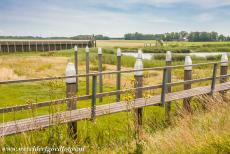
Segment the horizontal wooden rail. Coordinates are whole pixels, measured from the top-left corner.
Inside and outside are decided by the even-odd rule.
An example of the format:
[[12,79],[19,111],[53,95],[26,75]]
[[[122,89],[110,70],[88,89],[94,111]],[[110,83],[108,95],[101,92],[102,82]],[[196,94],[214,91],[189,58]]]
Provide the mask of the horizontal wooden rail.
[[103,75],[107,75],[121,73],[130,73],[138,71],[145,71],[162,70],[166,68],[171,69],[173,69],[183,67],[195,66],[199,66],[215,64],[227,63],[225,62],[210,62],[208,63],[201,63],[189,65],[178,65],[172,66],[156,67],[140,69],[125,70],[117,71],[106,71],[98,73],[99,72],[95,72],[87,74],[82,74],[71,76],[64,76],[54,77],[36,78],[29,79],[17,80],[12,80],[0,81],[0,84],[20,83],[25,82],[32,82],[50,80],[57,80],[71,78],[75,77],[79,77],[94,76],[94,75],[98,76],[102,74]]
[[[42,102],[30,104],[21,105],[8,107],[0,108],[0,113],[4,113],[13,112],[24,110],[33,109],[44,107],[52,105],[57,105],[62,104],[67,102],[65,101],[72,100],[79,101],[91,99],[91,95],[87,95],[83,96],[80,96],[78,97],[61,99],[57,100],[49,101]],[[131,91],[134,91],[138,89],[147,90],[152,90],[157,89],[162,87],[162,84],[157,84],[159,85],[147,86],[137,88],[133,88],[121,90],[113,91],[109,92],[99,93],[95,96],[98,98],[108,96],[112,96],[118,94],[116,93],[122,94],[127,93]],[[175,86],[185,84],[185,83],[189,84],[194,83],[211,80],[213,79],[210,77],[208,78],[203,78],[190,80],[177,82],[167,83],[167,86]],[[223,75],[215,77],[217,78],[222,78],[229,77],[230,75],[229,73],[228,75]]]
[[[66,123],[91,118],[91,109],[89,108],[84,108],[80,109],[69,111],[62,112],[48,115],[34,117],[32,118],[25,119],[13,121],[0,124],[0,136],[4,136],[33,130],[38,129],[42,129],[52,125]],[[130,111],[131,109],[155,105],[160,105],[161,101],[161,95],[151,97],[147,98],[142,98],[134,100],[130,102],[118,102],[104,105],[100,105],[96,107],[95,114],[97,116],[105,115],[120,112],[126,111]],[[177,92],[169,93],[165,95],[165,101],[172,101],[186,98],[205,94],[209,94],[211,90],[211,86],[206,86],[204,87],[193,88],[191,89]],[[230,82],[228,82],[221,84],[217,84],[215,89],[214,92],[224,91],[230,89]]]

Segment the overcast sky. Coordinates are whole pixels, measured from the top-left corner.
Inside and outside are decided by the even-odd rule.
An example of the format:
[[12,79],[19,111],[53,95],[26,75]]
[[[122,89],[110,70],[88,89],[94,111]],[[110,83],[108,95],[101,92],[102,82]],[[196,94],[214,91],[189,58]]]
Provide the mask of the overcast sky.
[[160,33],[185,30],[188,31],[216,31],[230,36],[230,0],[0,0],[0,35],[21,35],[44,36],[73,36],[83,34],[102,34],[114,37],[120,37],[129,32],[154,33]]

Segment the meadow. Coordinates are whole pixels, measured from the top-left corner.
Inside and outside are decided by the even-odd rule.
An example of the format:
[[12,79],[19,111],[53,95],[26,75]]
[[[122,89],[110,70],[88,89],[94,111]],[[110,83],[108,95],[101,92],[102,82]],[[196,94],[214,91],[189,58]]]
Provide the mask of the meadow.
[[[134,115],[133,111],[98,117],[95,123],[85,120],[78,122],[78,132],[79,136],[76,140],[69,137],[66,132],[66,125],[59,125],[50,127],[46,129],[9,136],[0,138],[0,148],[6,146],[21,147],[46,146],[57,147],[62,146],[75,147],[77,146],[86,148],[84,153],[184,153],[208,153],[213,151],[224,153],[230,149],[229,130],[230,118],[228,101],[223,101],[218,94],[214,98],[208,97],[194,98],[192,102],[194,113],[193,115],[186,113],[181,107],[181,100],[173,102],[172,109],[172,122],[169,124],[165,119],[165,109],[162,107],[148,107],[144,108],[143,131],[141,135],[135,132]],[[0,80],[28,79],[31,78],[57,76],[64,76],[67,63],[74,61],[74,52],[73,49],[53,52],[29,52],[21,53],[1,54],[0,59]],[[55,80],[53,81],[0,85],[0,107],[34,103],[44,101],[64,98],[66,89],[65,80]],[[104,71],[116,70],[116,47],[121,47],[123,50],[140,48],[144,41],[98,41],[97,46],[103,47],[103,67]],[[47,114],[66,110],[66,105],[62,105],[50,106],[42,108],[5,114],[1,114],[1,122]],[[162,79],[162,71],[146,71],[144,74],[144,85],[153,85],[161,83]],[[199,66],[193,68],[193,79],[208,77],[212,75],[212,66]],[[104,91],[110,91],[115,90],[116,75],[105,75],[103,80],[104,84]],[[151,60],[143,60],[144,67],[165,66],[164,56],[160,56]],[[133,87],[134,74],[122,74],[122,89]],[[97,71],[97,49],[90,49],[90,71]],[[135,62],[135,58],[126,56],[122,56],[122,69],[132,69]],[[85,53],[84,49],[79,49],[79,73],[85,73]],[[172,81],[183,81],[183,68],[172,71]],[[192,57],[194,63],[198,63],[219,61],[221,57],[206,58]],[[208,43],[204,42],[202,43],[183,42],[179,43],[189,46],[194,44],[199,45],[212,45],[220,44],[221,47],[228,43],[222,43],[216,42]],[[80,78],[78,96],[85,95],[85,78]],[[115,102],[115,96],[105,97],[102,102],[97,101],[97,105],[102,104]],[[128,102],[133,99],[135,93],[131,91],[130,93],[122,95],[122,100]],[[90,107],[90,100],[77,102],[77,108]],[[159,88],[158,90],[148,91],[144,93],[144,98],[161,93]],[[175,57],[173,60],[173,65],[184,64],[184,57]],[[193,87],[207,85],[211,82],[205,82],[193,84]],[[183,89],[182,85],[173,88],[173,91],[178,91]],[[202,110],[201,103],[205,104],[206,110]],[[178,42],[169,42],[175,44]]]
[[[176,41],[164,42],[164,46],[156,46],[156,41],[140,40],[110,40],[102,41],[98,40],[97,42],[97,46],[99,47],[112,48],[117,48],[117,47],[121,48],[125,51],[130,51],[135,50],[138,48],[143,48],[143,52],[150,53],[164,53],[169,50],[175,53],[197,52],[230,52],[230,42],[180,42]],[[151,42],[152,46],[144,47],[145,42],[146,43],[150,44]]]

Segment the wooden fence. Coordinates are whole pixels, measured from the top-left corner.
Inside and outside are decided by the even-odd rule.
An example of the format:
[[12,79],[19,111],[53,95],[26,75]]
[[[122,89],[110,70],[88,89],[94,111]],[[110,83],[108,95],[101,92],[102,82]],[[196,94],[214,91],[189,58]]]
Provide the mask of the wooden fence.
[[70,49],[77,45],[77,46],[81,48],[85,48],[87,46],[91,47],[95,47],[96,45],[96,43],[94,39],[90,39],[92,40],[0,40],[0,52],[4,52],[8,53],[13,52],[18,52],[43,51],[52,51],[61,50]]
[[[183,105],[186,110],[191,111],[190,105],[190,101],[192,97],[205,94],[213,95],[214,92],[220,92],[225,96],[225,91],[230,89],[230,84],[227,80],[230,74],[227,74],[228,66],[228,58],[226,54],[222,55],[221,62],[214,62],[194,64],[189,56],[186,56],[184,65],[172,66],[172,57],[171,52],[166,52],[166,66],[164,67],[143,68],[142,57],[141,50],[138,54],[134,69],[130,70],[121,70],[121,58],[122,58],[120,49],[118,49],[117,56],[118,63],[117,64],[117,71],[108,71],[102,72],[101,68],[99,67],[99,72],[89,72],[89,49],[86,48],[86,74],[78,74],[77,68],[78,66],[78,51],[75,47],[75,64],[69,63],[66,69],[66,76],[42,78],[37,78],[21,80],[16,80],[0,81],[0,84],[9,84],[27,82],[45,81],[49,80],[66,79],[66,98],[62,99],[43,102],[32,104],[28,104],[8,107],[0,108],[0,113],[15,112],[25,110],[29,110],[32,108],[39,108],[51,105],[67,104],[67,111],[30,118],[7,122],[0,124],[0,136],[2,136],[39,129],[58,124],[67,123],[70,132],[75,137],[77,137],[77,121],[85,119],[95,120],[97,116],[105,115],[125,111],[135,110],[136,120],[138,123],[138,127],[142,125],[142,112],[143,107],[152,106],[160,106],[165,107],[167,118],[169,118],[171,107],[171,101],[183,99]],[[143,71],[152,71],[154,70],[163,71],[162,84],[143,86]],[[192,68],[195,67],[205,66],[206,65],[213,65],[212,75],[209,77],[196,79],[192,79]],[[117,75],[116,82],[116,91],[104,92],[100,87],[103,87],[103,75],[113,74]],[[125,73],[134,73],[135,81],[133,88],[125,89],[121,89],[121,75]],[[171,71],[180,68],[184,68],[184,81],[171,82]],[[78,78],[86,78],[86,95],[80,96],[76,96],[78,89]],[[116,96],[116,102],[102,105],[96,105],[96,100],[98,97],[102,102],[102,98],[108,96]],[[135,91],[135,99],[128,103],[126,102],[120,101],[120,95],[123,94],[128,93],[131,91]],[[161,89],[161,94],[152,96],[147,98],[143,98],[143,91],[152,90],[154,89]],[[91,108],[83,108],[77,109],[76,102],[82,100],[91,100]],[[211,85],[207,86],[193,88],[190,86],[194,83],[202,82],[204,81],[211,81]],[[171,88],[178,85],[184,85],[184,91],[171,92]],[[102,48],[98,48],[98,54],[99,66],[101,65]],[[89,92],[89,77],[92,77],[92,93]],[[99,80],[99,93],[96,92],[97,86],[97,77]],[[220,64],[220,75],[217,75],[217,69]],[[216,84],[218,78],[220,83]]]

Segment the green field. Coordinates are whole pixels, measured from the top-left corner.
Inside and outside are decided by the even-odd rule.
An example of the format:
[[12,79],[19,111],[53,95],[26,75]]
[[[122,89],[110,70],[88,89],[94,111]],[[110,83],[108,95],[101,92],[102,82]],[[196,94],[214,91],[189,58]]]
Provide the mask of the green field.
[[[188,115],[181,110],[181,101],[177,101],[173,102],[172,121],[171,125],[165,122],[164,107],[148,107],[144,108],[143,133],[139,135],[135,133],[134,116],[133,111],[98,117],[95,123],[84,120],[79,122],[79,127],[78,132],[79,136],[77,140],[71,139],[67,134],[65,125],[54,126],[41,131],[36,131],[0,138],[0,148],[4,146],[24,147],[37,146],[85,146],[85,153],[137,153],[141,151],[145,153],[198,153],[204,150],[208,153],[212,151],[221,150],[224,152],[230,148],[230,144],[228,127],[230,123],[229,107],[225,104],[218,101],[213,101],[209,98],[210,104],[214,106],[216,102],[220,106],[216,108],[219,112],[215,113],[211,106],[207,106],[208,112],[204,113],[197,104],[197,98],[192,103],[194,106],[194,116]],[[73,62],[74,56],[73,50],[65,50],[67,51],[47,52],[43,53],[41,52],[1,54],[0,59],[0,80],[4,80],[25,79],[38,77],[61,76],[65,75],[65,68],[68,62]],[[50,100],[59,99],[65,97],[65,80],[56,80],[54,81],[0,85],[0,107],[12,106],[22,104],[27,104]],[[97,41],[99,46],[103,47],[103,65],[105,71],[116,70],[116,47],[121,47],[124,49],[133,49],[140,48],[145,41]],[[13,113],[5,114],[1,114],[1,122],[41,115],[66,110],[66,105],[62,105],[52,106]],[[144,85],[153,85],[161,83],[162,77],[162,71],[149,71],[144,73]],[[193,67],[193,79],[199,78],[210,77],[212,74],[212,66]],[[116,76],[104,76],[104,92],[115,90]],[[122,89],[133,88],[133,74],[124,74],[122,77]],[[201,43],[181,42],[179,47],[196,45],[203,46],[209,44],[211,45],[230,46],[230,44],[223,42]],[[133,68],[135,61],[134,57],[122,56],[122,69],[129,69]],[[91,71],[97,70],[97,53],[96,49],[90,49],[90,67]],[[153,60],[144,60],[144,67],[164,66],[165,62],[161,58]],[[80,73],[85,73],[85,56],[84,49],[79,49],[79,69]],[[173,81],[181,81],[183,78],[183,68],[172,71],[172,77]],[[199,63],[215,61],[219,61],[219,58],[209,59],[193,57],[193,63]],[[77,95],[85,95],[85,78],[80,78],[79,88],[80,90]],[[101,104],[98,100],[96,105],[116,102],[114,97],[106,97]],[[134,91],[128,94],[122,95],[122,100],[129,102],[134,96]],[[89,107],[91,102],[92,101],[81,101],[77,103],[78,108]],[[148,91],[143,94],[146,97],[160,93],[160,89],[152,91]],[[172,65],[182,64],[184,63],[182,58],[175,58]],[[211,82],[200,83],[194,84],[193,87],[207,85]],[[182,85],[173,88],[173,91],[178,91],[183,89]],[[171,45],[177,44],[179,42],[170,42]],[[217,129],[214,124],[219,126]],[[167,48],[171,47],[167,44]],[[205,139],[201,138],[205,135]],[[213,136],[214,140],[210,140]]]
[[[142,48],[144,52],[153,53],[163,53],[168,50],[179,53],[188,52],[230,52],[230,42],[178,42],[174,41],[168,42],[164,42],[164,45],[162,46],[156,46],[156,41],[152,40],[107,40],[103,41],[99,40],[97,41],[97,45],[98,47],[111,48],[115,48],[119,47],[126,51],[134,50],[138,48]],[[146,43],[150,43],[153,45],[150,47],[144,47],[145,42]]]

